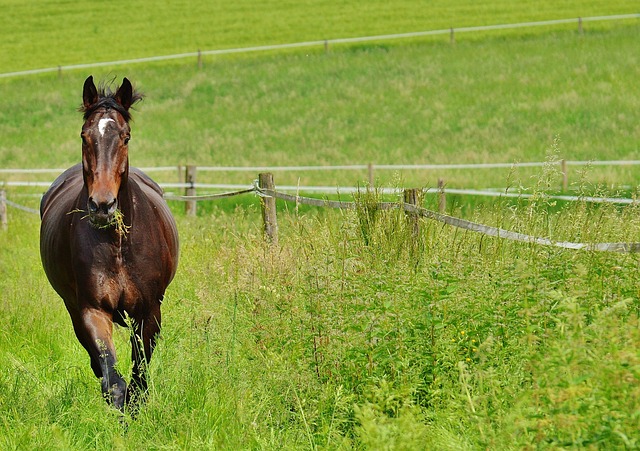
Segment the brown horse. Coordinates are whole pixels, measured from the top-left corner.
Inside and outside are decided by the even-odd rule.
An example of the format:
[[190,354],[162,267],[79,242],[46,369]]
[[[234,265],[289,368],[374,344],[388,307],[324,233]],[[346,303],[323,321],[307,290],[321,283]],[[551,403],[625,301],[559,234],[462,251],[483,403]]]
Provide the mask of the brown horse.
[[[150,360],[161,325],[160,307],[165,291],[176,271],[179,249],[176,224],[163,197],[161,188],[140,170],[129,166],[128,155],[130,107],[141,98],[126,78],[114,94],[107,86],[97,89],[91,76],[85,80],[83,92],[82,163],[71,167],[57,178],[42,199],[40,210],[42,220],[40,240],[41,259],[47,276],[54,289],[63,299],[72,321],[76,336],[90,356],[92,369],[97,378],[102,378],[102,394],[116,407],[122,410],[125,404],[147,391],[146,366]],[[113,322],[123,326],[129,322],[134,325],[131,338],[133,367],[130,388],[115,368],[116,355],[112,337]]]

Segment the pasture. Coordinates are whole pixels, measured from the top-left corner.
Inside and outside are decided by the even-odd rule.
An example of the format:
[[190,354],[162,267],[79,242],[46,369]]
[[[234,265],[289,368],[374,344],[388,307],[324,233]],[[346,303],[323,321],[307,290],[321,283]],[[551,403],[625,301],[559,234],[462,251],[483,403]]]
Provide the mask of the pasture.
[[[11,209],[8,229],[0,237],[0,449],[512,449],[557,448],[632,449],[640,447],[640,347],[638,254],[573,251],[501,240],[423,220],[417,238],[402,212],[375,210],[375,192],[354,197],[359,207],[351,212],[280,205],[280,243],[270,248],[262,237],[258,198],[252,195],[202,205],[196,218],[184,216],[182,204],[171,202],[181,236],[181,264],[163,303],[163,331],[150,366],[148,401],[135,420],[106,405],[62,303],[47,282],[39,260],[37,215]],[[544,168],[512,171],[380,174],[375,186],[431,186],[440,175],[453,187],[522,187],[535,196],[525,201],[454,199],[448,211],[479,222],[551,239],[581,242],[640,242],[639,207],[554,202],[546,195],[560,185],[555,159],[638,159],[640,136],[638,22],[597,25],[583,35],[566,28],[460,38],[455,44],[429,39],[301,52],[206,59],[201,70],[191,61],[109,68],[94,73],[97,79],[127,76],[148,96],[132,115],[131,165],[262,165],[550,161]],[[81,91],[83,71],[0,80],[0,168],[66,167],[80,160]],[[636,194],[638,170],[633,167],[579,169],[571,174],[571,190],[586,194]],[[345,18],[334,29],[344,33],[385,32],[411,26],[383,8],[371,8],[360,22]],[[223,26],[217,41],[158,39],[153,53],[183,51],[192,46],[270,43],[267,37],[234,35]],[[367,174],[335,173],[276,174],[276,184],[362,185]],[[548,18],[546,2],[537,11],[516,10],[495,2],[494,10],[477,12],[502,22]],[[313,39],[302,5],[281,21],[300,24],[297,30],[281,26],[271,40]],[[38,67],[76,62],[93,54],[77,45],[64,62],[53,52],[34,53]],[[116,329],[121,373],[130,378],[127,331]],[[36,209],[38,190],[10,188],[8,198]],[[451,9],[435,8],[433,28],[447,27],[448,15],[474,8],[461,2]],[[591,2],[585,14],[568,4],[564,15],[609,14],[610,3]],[[241,2],[236,13],[219,21],[262,16]],[[7,68],[31,67],[17,53],[3,58]],[[247,183],[246,174],[218,174],[224,181]],[[98,59],[121,58],[102,49]],[[205,16],[195,2],[193,17]],[[619,1],[620,13],[634,6]]]
[[[66,312],[41,273],[37,247],[38,217],[16,212],[2,248],[2,294],[0,349],[3,365],[1,375],[2,449],[221,449],[382,449],[515,449],[550,446],[637,447],[638,376],[638,260],[636,255],[569,251],[498,240],[424,221],[418,242],[409,240],[404,216],[397,212],[327,212],[281,215],[279,248],[269,249],[261,237],[258,209],[249,207],[178,220],[182,241],[182,264],[164,302],[164,328],[150,368],[150,393],[147,405],[124,427],[101,397],[85,355],[72,332]],[[553,231],[554,238],[587,241],[617,241],[640,236],[637,208],[590,207],[586,204],[572,205],[552,215],[542,193],[538,201],[509,208],[502,204],[476,211],[474,219],[537,235]],[[127,335],[120,329],[118,347],[126,363]],[[124,375],[131,369],[122,362]]]
[[638,13],[635,0],[618,0],[614,2],[602,0],[555,2],[545,0],[531,4],[515,4],[507,0],[498,0],[480,5],[466,0],[435,0],[426,5],[418,0],[402,0],[391,3],[380,0],[372,0],[365,4],[356,1],[326,2],[303,0],[294,4],[273,0],[261,2],[245,0],[232,3],[201,0],[158,7],[143,0],[132,2],[118,0],[111,2],[109,8],[98,8],[57,0],[47,0],[32,4],[11,0],[0,0],[0,8],[4,13],[0,19],[0,34],[3,38],[3,50],[0,54],[0,71],[4,72],[145,57],[207,50],[408,32],[459,27],[606,15]]
[[[429,163],[433,164],[543,161],[556,136],[560,137],[559,157],[572,160],[639,159],[639,131],[637,25],[623,24],[609,31],[592,31],[580,37],[575,29],[522,38],[489,37],[479,42],[459,40],[453,47],[447,42],[390,46],[385,44],[349,47],[325,53],[270,55],[252,59],[221,58],[206,62],[200,71],[194,61],[105,69],[93,75],[100,80],[126,75],[148,96],[134,114],[132,160],[138,166],[216,165],[241,166]],[[87,75],[83,71],[0,81],[4,101],[1,124],[0,163],[3,167],[65,167],[77,162],[78,137],[77,126],[78,87]],[[510,170],[473,172],[469,171],[378,173],[377,185],[388,186],[399,180],[411,186],[434,186],[440,176],[452,187],[472,188],[503,187]],[[325,172],[277,175],[280,184],[352,186],[367,177],[366,173]],[[593,168],[589,181],[611,187],[634,186],[639,172],[633,168]],[[217,180],[234,183],[251,183],[246,174],[215,174]],[[517,174],[518,183],[530,187],[529,173]],[[580,180],[582,168],[573,168],[572,181]],[[160,180],[176,181],[174,172]]]

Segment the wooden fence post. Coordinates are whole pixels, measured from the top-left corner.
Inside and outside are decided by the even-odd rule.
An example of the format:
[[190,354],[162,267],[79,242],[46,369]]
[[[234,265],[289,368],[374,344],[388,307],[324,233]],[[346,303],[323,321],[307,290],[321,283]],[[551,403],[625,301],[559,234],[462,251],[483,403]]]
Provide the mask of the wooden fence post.
[[583,33],[583,24],[582,17],[579,17],[578,20],[578,30],[580,35],[584,34]]
[[0,190],[0,226],[2,230],[7,230],[8,226],[7,210],[6,197],[6,191],[4,190]]
[[455,44],[455,36],[453,27],[451,27],[450,30],[450,44]]
[[562,191],[565,192],[568,190],[568,177],[566,160],[562,158],[561,162],[562,182]]
[[374,167],[373,163],[368,163],[368,172],[369,186],[372,187],[374,186]]
[[[277,246],[278,242],[278,231],[276,211],[276,201],[275,197],[269,196],[261,196],[261,206],[264,225],[264,234],[269,244]],[[273,175],[272,173],[260,173],[258,180],[260,188],[266,190],[275,190],[275,185]]]
[[440,178],[438,180],[438,209],[439,213],[444,214],[446,211],[446,197],[444,189],[445,185],[444,179]]
[[[195,182],[196,183],[196,165],[187,165],[185,173],[185,183],[190,184],[190,186],[185,189],[185,196],[196,196]],[[189,216],[196,216],[196,200],[189,200],[185,202],[185,214]]]
[[[414,244],[420,236],[420,226],[419,215],[415,213],[405,211],[407,218],[409,222],[409,227],[411,231],[411,240]],[[422,190],[415,188],[411,189],[404,189],[404,203],[416,206],[419,206],[420,192]]]

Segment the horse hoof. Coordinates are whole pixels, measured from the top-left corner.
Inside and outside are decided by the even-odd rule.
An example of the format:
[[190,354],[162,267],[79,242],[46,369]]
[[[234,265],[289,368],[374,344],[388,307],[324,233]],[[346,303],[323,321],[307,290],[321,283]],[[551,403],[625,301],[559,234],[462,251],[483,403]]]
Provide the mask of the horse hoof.
[[124,412],[124,407],[125,405],[127,388],[126,383],[122,380],[108,387],[103,386],[103,395],[107,402],[112,405],[119,410]]

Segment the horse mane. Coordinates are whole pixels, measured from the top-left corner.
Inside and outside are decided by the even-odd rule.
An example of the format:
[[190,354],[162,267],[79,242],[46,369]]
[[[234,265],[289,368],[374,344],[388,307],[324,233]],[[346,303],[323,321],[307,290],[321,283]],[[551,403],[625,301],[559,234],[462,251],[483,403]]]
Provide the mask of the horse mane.
[[[98,101],[87,107],[83,105],[80,106],[79,111],[83,113],[83,119],[86,120],[98,110],[102,108],[109,110],[112,109],[120,113],[126,122],[130,122],[131,118],[130,112],[126,109],[117,101],[116,96],[117,90],[115,93],[112,88],[113,81],[109,82],[101,81],[97,87],[98,97]],[[134,89],[131,102],[132,107],[137,102],[143,99],[144,95]]]

